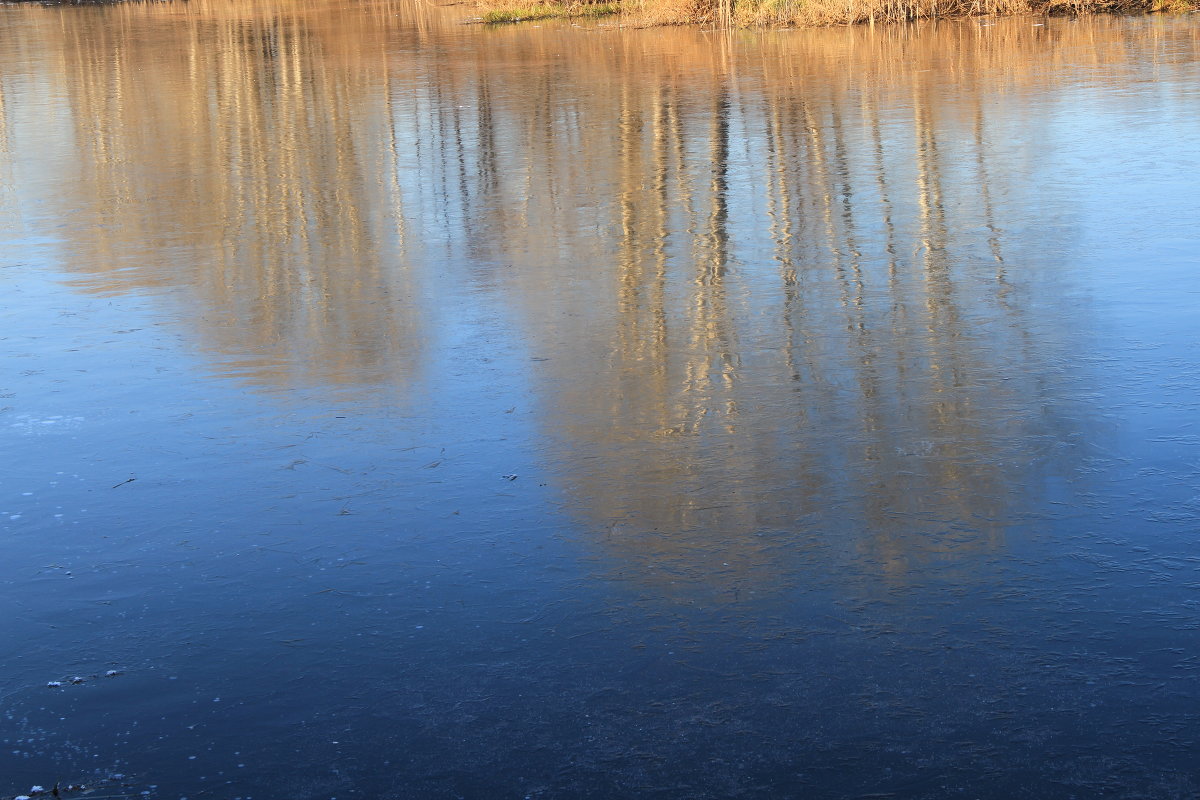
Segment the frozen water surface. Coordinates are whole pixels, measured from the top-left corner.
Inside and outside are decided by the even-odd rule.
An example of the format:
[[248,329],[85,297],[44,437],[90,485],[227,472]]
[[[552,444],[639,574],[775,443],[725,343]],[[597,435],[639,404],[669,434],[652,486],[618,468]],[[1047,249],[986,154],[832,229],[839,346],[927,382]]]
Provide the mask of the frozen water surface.
[[0,9],[0,597],[0,797],[107,780],[105,792],[168,798],[603,797],[1191,798],[1199,795],[1200,541],[1200,314],[1200,21],[1194,16],[988,21],[890,28],[728,33],[546,24],[538,28],[459,25],[469,8],[423,3],[205,2]]

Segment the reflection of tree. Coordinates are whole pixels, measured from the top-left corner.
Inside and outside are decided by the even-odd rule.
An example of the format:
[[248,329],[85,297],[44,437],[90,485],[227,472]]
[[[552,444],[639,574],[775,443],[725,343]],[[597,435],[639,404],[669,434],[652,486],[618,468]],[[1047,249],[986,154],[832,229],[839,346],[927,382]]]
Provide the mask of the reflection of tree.
[[[796,531],[801,516],[860,533],[841,544],[847,556],[878,560],[900,577],[910,563],[960,549],[995,547],[1029,450],[1054,434],[1036,410],[1053,343],[1027,331],[1053,329],[1019,298],[1022,270],[1043,257],[1023,244],[1025,186],[1013,177],[1026,169],[1001,147],[1046,117],[1056,79],[1070,81],[1073,69],[1141,70],[1129,51],[1200,55],[1200,44],[1183,36],[1152,50],[1133,40],[1163,33],[1107,19],[1051,26],[947,24],[932,30],[834,30],[756,37],[688,30],[464,28],[424,5],[386,2],[329,8],[319,1],[196,0],[187,4],[5,12],[56,23],[39,27],[80,158],[60,158],[53,208],[73,216],[63,244],[82,284],[102,292],[177,286],[194,304],[184,312],[218,355],[261,384],[287,384],[297,376],[344,384],[417,369],[429,317],[412,295],[453,282],[504,303],[527,333],[547,429],[570,449],[563,478],[614,553],[641,575],[668,568],[727,586],[772,579],[780,568],[761,531]],[[984,99],[1009,98],[1002,115],[989,112]],[[0,113],[12,116],[8,94],[0,94]]]
[[[0,210],[7,211],[11,200],[10,191],[14,184],[11,171],[12,157],[10,145],[11,136],[7,97],[10,90],[6,88],[5,81],[0,76]],[[6,217],[13,216],[6,213]]]
[[176,286],[200,304],[199,330],[221,356],[217,369],[259,383],[374,381],[413,369],[410,353],[421,339],[405,266],[404,223],[394,130],[385,105],[362,115],[367,98],[390,97],[383,36],[369,19],[356,19],[329,31],[321,6],[200,2],[158,10],[128,6],[86,9],[62,15],[56,37],[76,153],[56,204],[75,212],[64,262],[85,273],[79,284],[97,292]]
[[[845,543],[847,556],[881,563],[897,579],[915,562],[998,546],[1015,498],[1023,491],[1019,466],[1059,433],[1039,413],[1043,377],[1053,373],[1054,341],[1031,347],[1029,329],[1050,327],[1013,299],[1011,263],[1026,251],[1022,238],[1005,239],[1006,229],[1037,228],[1037,220],[1005,219],[1029,200],[1002,153],[1008,121],[988,119],[981,98],[1035,88],[1076,44],[1064,27],[1060,50],[1008,28],[986,41],[975,28],[949,26],[922,39],[860,31],[820,34],[770,53],[754,70],[725,63],[725,51],[699,50],[682,78],[685,44],[662,55],[580,51],[589,74],[620,74],[622,79],[591,84],[585,109],[579,81],[559,80],[538,90],[538,159],[507,159],[496,194],[519,185],[527,209],[537,209],[541,198],[567,198],[610,217],[576,225],[560,207],[529,211],[524,226],[485,225],[503,259],[525,264],[508,279],[548,362],[545,371],[551,423],[571,449],[567,480],[612,549],[647,574],[681,581],[690,573],[733,585],[777,570],[758,532],[795,528],[799,516],[837,514],[837,525],[858,533]],[[533,127],[518,101],[493,91],[489,137],[497,127]],[[545,255],[557,251],[588,269],[566,270]],[[1096,22],[1115,36],[1130,33],[1107,21]],[[533,40],[525,53],[532,62],[543,55]],[[507,80],[503,59],[493,86]],[[613,119],[597,133],[588,122]],[[582,160],[588,179],[575,178]]]

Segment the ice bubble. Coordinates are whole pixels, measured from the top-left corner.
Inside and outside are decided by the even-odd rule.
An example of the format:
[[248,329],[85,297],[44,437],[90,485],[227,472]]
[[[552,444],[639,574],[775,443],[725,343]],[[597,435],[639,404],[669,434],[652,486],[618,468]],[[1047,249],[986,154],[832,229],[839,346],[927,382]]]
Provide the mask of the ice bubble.
[[49,681],[46,685],[53,688],[60,687],[64,685],[62,681]]

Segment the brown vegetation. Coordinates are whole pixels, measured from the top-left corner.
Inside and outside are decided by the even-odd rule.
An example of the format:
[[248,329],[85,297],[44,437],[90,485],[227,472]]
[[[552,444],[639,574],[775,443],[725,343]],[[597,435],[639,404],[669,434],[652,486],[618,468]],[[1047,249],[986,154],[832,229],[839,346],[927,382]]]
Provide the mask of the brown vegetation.
[[551,18],[595,17],[611,15],[619,12],[620,8],[616,2],[588,2],[549,0],[545,2],[505,2],[499,5],[492,5],[480,18],[483,23],[500,24]]
[[925,19],[972,16],[1038,14],[1076,14],[1098,12],[1187,12],[1200,8],[1200,0],[625,0],[621,3],[606,3],[601,6],[575,2],[568,5],[554,1],[514,4],[509,0],[489,3],[485,0],[484,5],[488,10],[481,19],[486,22],[508,22],[559,16],[579,16],[580,9],[603,8],[603,13],[621,13],[636,25],[715,24],[741,27],[771,25],[820,26],[884,22],[901,22]]

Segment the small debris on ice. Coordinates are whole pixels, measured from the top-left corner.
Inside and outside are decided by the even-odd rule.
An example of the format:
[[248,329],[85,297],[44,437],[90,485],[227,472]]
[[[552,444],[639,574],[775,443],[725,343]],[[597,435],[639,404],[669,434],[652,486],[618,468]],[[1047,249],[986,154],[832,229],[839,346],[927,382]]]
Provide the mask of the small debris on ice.
[[514,481],[518,478],[518,474],[506,474],[501,477],[509,481]]

